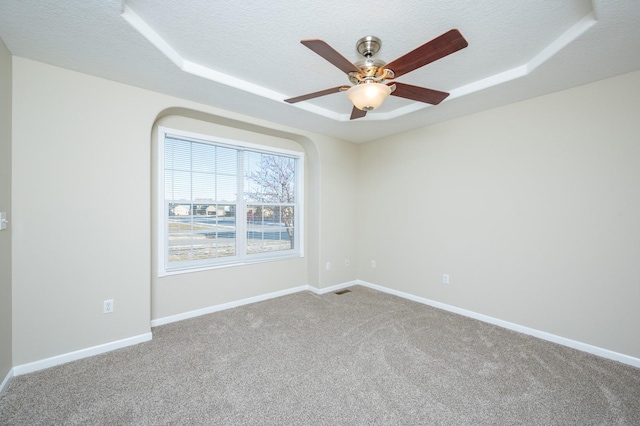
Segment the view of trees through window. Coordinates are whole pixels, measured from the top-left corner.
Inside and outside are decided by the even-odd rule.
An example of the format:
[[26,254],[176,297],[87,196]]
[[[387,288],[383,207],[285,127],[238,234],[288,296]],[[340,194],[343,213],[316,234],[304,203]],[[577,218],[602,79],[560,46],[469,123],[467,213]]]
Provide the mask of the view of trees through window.
[[[247,201],[248,247],[250,252],[293,249],[294,233],[295,173],[296,175],[295,159],[286,157],[269,154],[247,152],[247,169],[245,173],[245,197]],[[286,233],[283,237],[282,227]]]
[[296,230],[295,226],[297,158],[266,152],[262,152],[167,136],[164,141],[164,183],[166,222],[166,241],[168,269],[173,265],[211,260],[217,263],[262,253],[276,254],[295,250]]

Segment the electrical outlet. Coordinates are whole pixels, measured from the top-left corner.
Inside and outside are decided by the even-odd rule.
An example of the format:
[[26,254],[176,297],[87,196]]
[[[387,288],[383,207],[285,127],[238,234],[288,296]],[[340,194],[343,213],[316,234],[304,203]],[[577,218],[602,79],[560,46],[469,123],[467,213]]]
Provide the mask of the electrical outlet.
[[331,270],[331,264],[332,263],[328,262],[326,264],[326,269],[327,271]]
[[443,274],[442,279],[443,284],[449,284],[449,274]]
[[372,268],[376,268],[376,261],[374,260],[371,261],[371,266]]
[[345,259],[345,267],[349,267],[350,265],[350,261],[349,259]]
[[112,299],[108,299],[110,300],[104,300],[103,303],[103,313],[113,313],[114,309],[114,300]]

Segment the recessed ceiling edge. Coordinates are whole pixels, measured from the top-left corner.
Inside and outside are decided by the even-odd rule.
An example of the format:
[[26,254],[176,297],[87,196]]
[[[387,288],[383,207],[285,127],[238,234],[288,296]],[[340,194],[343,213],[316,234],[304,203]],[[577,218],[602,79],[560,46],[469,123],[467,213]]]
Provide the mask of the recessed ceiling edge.
[[[281,103],[288,96],[264,87],[215,70],[184,59],[164,38],[150,27],[143,18],[137,14],[123,1],[121,17],[180,69],[184,72],[207,79],[211,81]],[[541,65],[559,52],[570,43],[580,37],[594,25],[597,21],[595,14],[592,10],[531,59],[522,65],[485,78],[451,90],[450,95],[444,102],[457,98],[528,75]],[[379,112],[369,114],[362,119],[371,121],[390,120],[433,106],[431,104],[417,104],[401,107],[385,113]],[[295,104],[286,104],[339,122],[350,122],[350,115],[338,113],[306,102]],[[378,38],[369,36],[358,40],[357,49],[374,56],[381,44]]]

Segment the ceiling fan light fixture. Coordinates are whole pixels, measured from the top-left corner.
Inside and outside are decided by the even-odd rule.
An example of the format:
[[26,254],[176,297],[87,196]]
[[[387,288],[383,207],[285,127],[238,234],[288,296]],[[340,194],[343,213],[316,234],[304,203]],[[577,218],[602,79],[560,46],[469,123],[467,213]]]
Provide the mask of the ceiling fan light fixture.
[[347,75],[353,86],[343,86],[335,87],[284,100],[289,103],[299,102],[338,92],[346,91],[347,96],[353,104],[350,120],[366,117],[368,111],[378,108],[390,94],[398,97],[429,104],[436,105],[443,101],[450,94],[428,88],[395,82],[384,84],[385,80],[392,80],[453,53],[468,46],[467,42],[457,29],[453,29],[388,63],[375,57],[381,46],[381,42],[379,38],[372,36],[367,36],[359,40],[356,46],[358,52],[365,58],[353,63],[321,39],[313,39],[301,40],[302,44],[329,62]]
[[391,92],[391,88],[385,84],[372,82],[363,83],[353,86],[347,90],[346,94],[355,107],[363,111],[370,111],[379,107]]

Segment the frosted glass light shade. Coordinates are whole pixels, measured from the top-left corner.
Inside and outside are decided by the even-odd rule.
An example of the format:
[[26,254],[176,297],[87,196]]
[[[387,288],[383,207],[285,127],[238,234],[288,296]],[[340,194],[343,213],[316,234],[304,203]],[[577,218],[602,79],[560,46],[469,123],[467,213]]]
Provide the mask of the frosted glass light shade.
[[390,87],[384,84],[378,83],[361,83],[348,89],[346,93],[347,97],[351,100],[355,107],[364,111],[369,111],[379,107],[391,92]]

